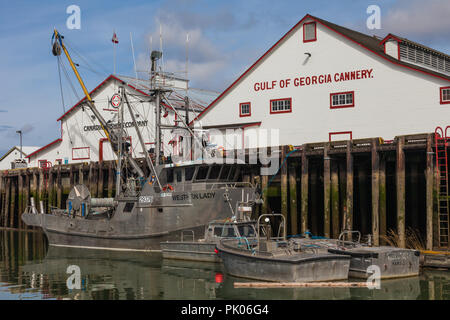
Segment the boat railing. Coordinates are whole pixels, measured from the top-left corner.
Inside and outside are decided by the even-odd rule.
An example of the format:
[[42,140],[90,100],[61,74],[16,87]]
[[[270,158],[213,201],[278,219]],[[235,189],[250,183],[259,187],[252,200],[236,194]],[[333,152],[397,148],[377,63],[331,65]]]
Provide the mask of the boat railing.
[[[342,246],[346,245],[344,244],[349,244],[354,243],[353,240],[353,234],[357,234],[358,236],[356,243],[360,243],[361,239],[361,232],[356,230],[343,230],[340,234],[338,238],[337,245]],[[344,236],[347,235],[348,235],[351,240],[352,241],[344,240]]]
[[192,230],[183,230],[181,234],[181,242],[185,242],[184,241],[185,234],[190,236],[192,240],[190,241],[195,241],[194,231]]
[[[257,221],[257,240],[259,244],[260,238],[261,225],[261,221],[262,217],[267,225],[270,221],[269,217],[279,217],[281,218],[281,222],[279,226],[277,236],[273,237],[270,236],[270,232],[266,231],[266,235],[272,240],[278,241],[285,240],[286,240],[286,221],[284,216],[285,215],[272,213],[272,214],[261,214]],[[282,232],[282,235],[279,234]]]

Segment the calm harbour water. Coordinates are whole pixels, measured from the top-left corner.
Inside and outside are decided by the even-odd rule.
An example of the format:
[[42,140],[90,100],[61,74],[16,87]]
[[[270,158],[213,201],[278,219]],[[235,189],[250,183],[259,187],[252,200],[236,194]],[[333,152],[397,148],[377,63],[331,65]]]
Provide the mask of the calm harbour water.
[[[450,270],[423,270],[419,277],[393,280],[385,280],[381,282],[381,289],[370,290],[366,288],[325,288],[235,289],[233,283],[247,281],[226,275],[221,264],[163,260],[160,254],[122,252],[65,248],[49,246],[43,233],[18,231],[0,230],[0,300],[17,299],[83,299],[87,300],[108,299],[184,299],[188,300],[207,299],[275,299],[279,300],[358,299],[399,299],[450,300]],[[79,266],[81,273],[81,289],[68,289],[67,280],[70,275],[66,269],[72,265]]]

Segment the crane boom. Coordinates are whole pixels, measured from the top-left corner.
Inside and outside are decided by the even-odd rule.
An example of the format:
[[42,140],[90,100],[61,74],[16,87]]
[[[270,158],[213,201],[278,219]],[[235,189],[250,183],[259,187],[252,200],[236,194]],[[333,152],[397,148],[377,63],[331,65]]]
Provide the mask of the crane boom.
[[[75,65],[72,60],[70,55],[62,40],[63,37],[58,32],[55,28],[54,32],[53,37],[55,41],[53,45],[53,55],[60,55],[62,49],[69,62],[70,65],[86,97],[87,104],[96,117],[100,123],[100,125],[110,143],[113,150],[119,158],[121,157],[118,146],[119,138],[116,133],[109,128],[106,121],[96,108],[92,99],[77,69]],[[144,174],[142,170],[133,158],[126,152],[125,155],[135,171],[139,177],[144,178]]]

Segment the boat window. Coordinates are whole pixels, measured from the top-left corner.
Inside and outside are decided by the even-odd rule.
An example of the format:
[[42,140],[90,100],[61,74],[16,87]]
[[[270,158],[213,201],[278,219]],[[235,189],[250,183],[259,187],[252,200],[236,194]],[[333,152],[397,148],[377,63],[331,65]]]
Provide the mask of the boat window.
[[227,166],[224,166],[220,175],[220,180],[226,180],[228,177],[228,175],[230,171],[231,167],[229,165],[225,165]]
[[188,167],[186,168],[185,169],[185,181],[189,181],[192,180],[195,170],[195,167]]
[[169,183],[173,182],[174,178],[173,169],[168,169],[166,170],[167,174],[167,183]]
[[205,180],[207,176],[209,168],[208,166],[203,166],[199,168],[197,173],[196,180]]
[[236,237],[235,231],[233,227],[234,226],[226,226],[222,227],[220,226],[216,226],[214,230],[214,236],[219,237]]
[[209,179],[214,179],[212,180],[218,179],[220,172],[221,166],[217,165],[213,165],[210,172],[208,180]]
[[182,174],[181,170],[176,170],[176,178],[177,182],[181,182],[182,180]]
[[250,225],[240,225],[239,227],[238,225],[238,230],[241,237],[254,237],[255,235],[255,229]]
[[234,181],[234,179],[236,171],[236,166],[232,166],[231,169],[231,170],[228,180]]

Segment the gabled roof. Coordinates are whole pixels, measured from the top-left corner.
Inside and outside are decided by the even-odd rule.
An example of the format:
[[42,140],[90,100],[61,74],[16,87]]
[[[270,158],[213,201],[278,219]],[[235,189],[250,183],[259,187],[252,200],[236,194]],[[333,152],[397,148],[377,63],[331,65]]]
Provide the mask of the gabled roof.
[[[31,146],[22,146],[22,155],[26,157],[29,154],[40,148],[41,147]],[[1,157],[0,160],[1,161],[5,158],[11,153],[15,150],[18,150],[16,151],[20,152],[20,146],[14,146]]]
[[[97,91],[111,81],[115,80],[127,85],[128,87],[145,96],[151,96],[144,91],[150,90],[149,81],[147,80],[133,78],[125,76],[114,75],[110,75],[88,94],[92,95]],[[204,110],[206,105],[211,102],[211,95],[216,96],[212,93],[206,91],[194,89],[189,89],[190,108],[197,112],[200,112]],[[176,109],[180,108],[184,108],[184,100],[185,90],[178,89],[174,88],[172,94],[167,98]],[[84,97],[60,117],[56,121],[60,121],[81,105],[86,101],[86,97]],[[162,103],[165,108],[173,109],[164,103]]]
[[307,14],[279,40],[253,64],[213,101],[209,106],[188,124],[191,125],[205,114],[209,110],[251,71],[269,54],[290,34],[300,26],[306,19],[310,19],[333,31],[354,43],[369,51],[394,64],[416,71],[436,77],[445,80],[450,81],[450,76],[396,59],[384,52],[384,46],[380,43],[380,39],[374,36],[370,36],[332,23],[322,19]]
[[384,44],[387,40],[391,39],[395,39],[396,40],[400,43],[404,43],[412,46],[417,47],[425,51],[427,51],[435,54],[436,55],[449,59],[450,59],[449,55],[424,45],[402,37],[389,33],[380,43],[380,44]]
[[43,147],[26,156],[26,158],[28,158],[44,150],[45,149],[46,149],[56,143],[58,143],[62,141],[62,139],[60,138],[58,139],[57,139]]
[[[110,75],[102,82],[89,93],[92,96],[95,92],[101,88],[111,80],[115,80],[123,83],[128,85],[128,87],[129,87],[144,95],[148,96],[149,95],[131,85],[120,79],[114,75]],[[60,117],[56,120],[59,121],[61,120],[73,111],[78,107],[82,105],[86,100],[86,97],[84,97]]]

